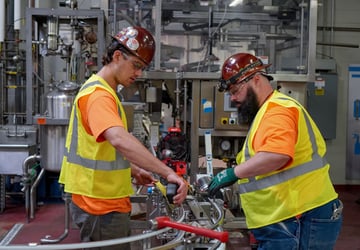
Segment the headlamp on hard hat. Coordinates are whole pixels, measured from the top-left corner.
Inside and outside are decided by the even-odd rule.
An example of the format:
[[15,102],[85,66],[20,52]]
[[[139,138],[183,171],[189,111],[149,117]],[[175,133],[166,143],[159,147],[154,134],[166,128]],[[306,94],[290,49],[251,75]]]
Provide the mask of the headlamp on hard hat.
[[229,80],[220,79],[218,84],[217,87],[218,91],[221,92],[227,91],[229,88],[229,87],[231,84]]

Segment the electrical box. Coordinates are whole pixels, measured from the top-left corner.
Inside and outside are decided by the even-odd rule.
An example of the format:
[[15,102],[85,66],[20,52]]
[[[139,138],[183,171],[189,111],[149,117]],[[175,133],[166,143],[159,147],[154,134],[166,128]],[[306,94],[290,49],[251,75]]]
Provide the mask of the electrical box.
[[318,126],[322,134],[325,139],[332,139],[336,138],[336,129],[337,107],[337,74],[333,73],[321,73],[316,76],[315,82],[308,83],[307,88],[307,109],[311,116]]

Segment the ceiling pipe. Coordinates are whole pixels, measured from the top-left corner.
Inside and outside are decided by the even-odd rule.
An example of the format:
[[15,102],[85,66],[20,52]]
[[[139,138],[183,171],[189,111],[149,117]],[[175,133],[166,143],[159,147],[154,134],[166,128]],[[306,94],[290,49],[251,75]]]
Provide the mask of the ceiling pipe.
[[328,46],[335,47],[339,47],[354,48],[360,48],[360,45],[356,44],[352,44],[340,43],[330,43],[320,42],[315,43],[318,45]]

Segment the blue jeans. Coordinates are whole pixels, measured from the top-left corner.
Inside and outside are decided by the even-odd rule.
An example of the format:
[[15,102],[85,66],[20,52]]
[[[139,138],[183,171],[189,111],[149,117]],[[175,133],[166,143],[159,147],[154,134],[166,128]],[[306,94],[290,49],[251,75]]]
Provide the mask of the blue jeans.
[[298,218],[294,217],[280,222],[263,227],[251,230],[251,231],[258,242],[258,249],[263,250],[313,250],[317,249],[322,250],[329,250],[333,249],[341,229],[342,221],[342,204],[340,200],[336,199],[326,204],[304,213]]

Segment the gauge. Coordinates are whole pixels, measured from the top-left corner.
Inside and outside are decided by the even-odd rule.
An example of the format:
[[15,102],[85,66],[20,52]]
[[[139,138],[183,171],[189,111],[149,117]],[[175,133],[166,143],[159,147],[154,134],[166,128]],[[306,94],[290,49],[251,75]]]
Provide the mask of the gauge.
[[220,145],[220,148],[224,151],[228,151],[230,149],[231,145],[230,141],[228,140],[223,140]]

